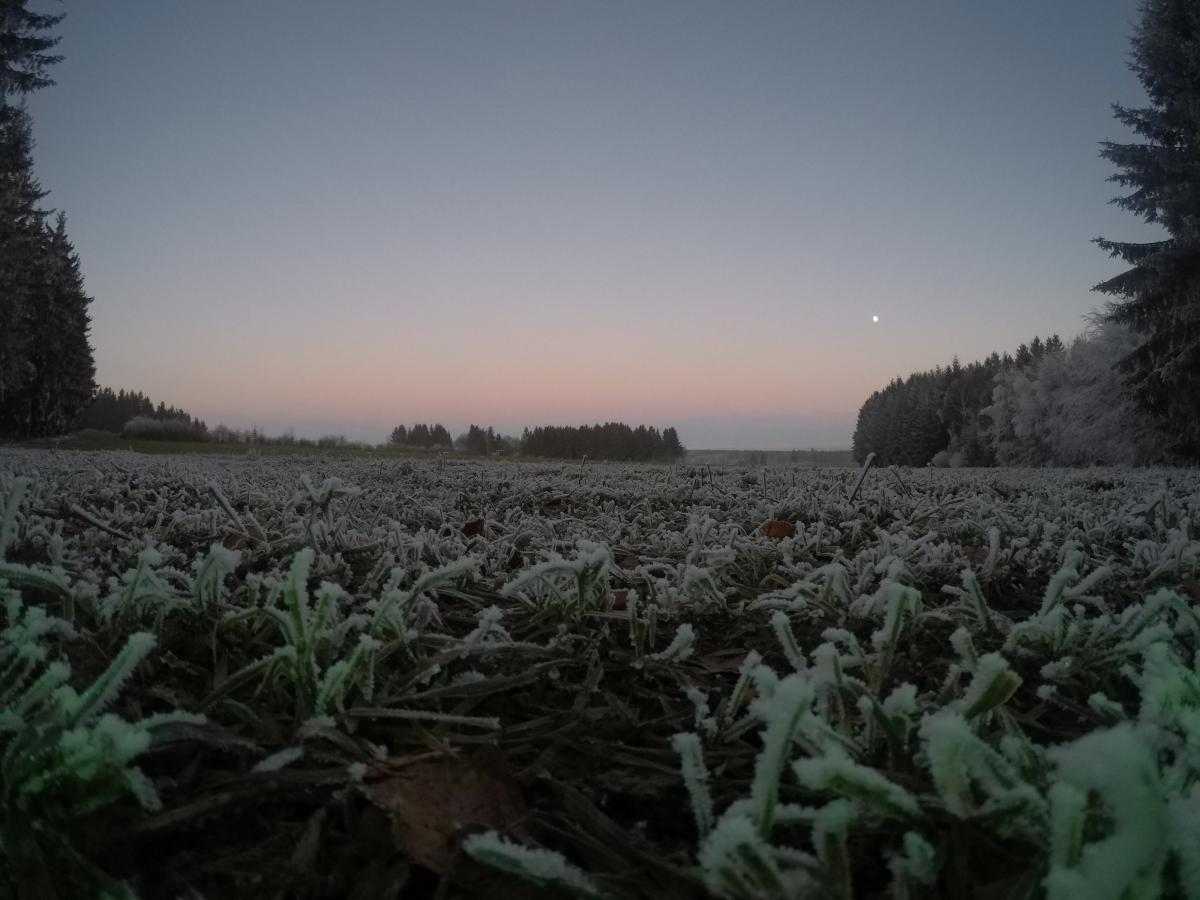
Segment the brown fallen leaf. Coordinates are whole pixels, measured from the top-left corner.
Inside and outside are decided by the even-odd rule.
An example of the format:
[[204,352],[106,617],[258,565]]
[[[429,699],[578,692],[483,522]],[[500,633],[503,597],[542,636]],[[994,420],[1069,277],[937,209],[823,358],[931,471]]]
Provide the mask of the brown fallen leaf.
[[452,869],[458,849],[459,839],[465,831],[486,828],[508,831],[520,820],[524,812],[522,798],[502,756],[492,748],[485,748],[468,758],[449,756],[417,762],[406,766],[394,775],[369,785],[367,791],[373,802],[392,814],[397,842],[412,861],[440,874],[446,874]]
[[483,534],[485,524],[483,519],[476,519],[465,522],[461,529],[464,536],[471,537]]
[[773,520],[761,526],[760,533],[769,538],[779,540],[790,537],[793,537],[796,533],[796,526],[792,523],[780,520]]
[[614,610],[626,610],[628,601],[628,589],[617,589],[612,592],[612,599],[611,608]]

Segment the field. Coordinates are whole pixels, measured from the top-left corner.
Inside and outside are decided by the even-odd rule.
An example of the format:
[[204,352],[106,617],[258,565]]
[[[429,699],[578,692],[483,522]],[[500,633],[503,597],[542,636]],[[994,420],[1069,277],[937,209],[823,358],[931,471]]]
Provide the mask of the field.
[[856,492],[857,470],[561,465],[350,457],[206,457],[0,449],[0,820],[0,896],[192,898],[606,897],[633,898],[1200,897],[1200,588],[1200,473],[1184,470],[871,470]]

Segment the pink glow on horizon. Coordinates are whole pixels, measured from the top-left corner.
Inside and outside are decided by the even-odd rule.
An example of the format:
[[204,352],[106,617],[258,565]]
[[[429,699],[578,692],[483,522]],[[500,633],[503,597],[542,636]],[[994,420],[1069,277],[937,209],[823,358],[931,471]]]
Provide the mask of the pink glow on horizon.
[[1126,214],[1112,207],[1095,141],[1118,136],[1109,103],[1137,105],[1144,92],[1119,62],[1127,48],[1129,0],[1075,0],[1037,5],[1037,29],[1011,4],[964,4],[961,11],[852,4],[604,3],[394,4],[236,5],[130,3],[71,5],[53,88],[33,96],[38,176],[51,193],[46,205],[65,209],[91,295],[98,382],[141,391],[216,423],[383,439],[394,423],[440,420],[449,427],[608,420],[688,425],[685,444],[760,442],[848,446],[859,404],[894,378],[960,358],[964,363],[1056,331],[1069,340],[1098,301],[1089,287],[1120,270],[1089,243],[1094,234],[1129,234]]
[[760,337],[727,327],[719,337],[690,336],[683,345],[656,330],[622,335],[617,327],[599,325],[586,334],[571,323],[548,323],[491,340],[486,329],[458,335],[453,329],[424,330],[424,344],[391,346],[402,327],[394,320],[376,330],[360,327],[323,330],[321,322],[295,317],[267,341],[244,332],[206,334],[203,320],[185,324],[198,333],[195,345],[179,348],[156,346],[133,361],[104,358],[101,341],[101,379],[116,385],[147,385],[151,395],[181,406],[215,424],[321,427],[381,430],[397,422],[426,421],[526,424],[619,420],[665,425],[700,418],[794,417],[797,421],[843,419],[880,377],[869,373],[851,382],[835,356],[790,348],[787,335]]

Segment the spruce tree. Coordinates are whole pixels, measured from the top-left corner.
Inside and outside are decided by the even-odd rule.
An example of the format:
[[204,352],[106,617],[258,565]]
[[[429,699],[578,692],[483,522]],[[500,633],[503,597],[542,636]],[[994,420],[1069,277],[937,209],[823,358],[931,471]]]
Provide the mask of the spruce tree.
[[63,16],[30,12],[27,0],[0,0],[0,435],[15,437],[60,432],[73,425],[94,394],[94,362],[88,335],[90,322],[79,264],[65,230],[65,219],[60,215],[56,226],[50,229],[38,204],[45,195],[33,175],[31,125],[27,110],[20,101],[21,96],[52,83],[46,72],[60,58],[49,53],[59,38],[46,34]]
[[1143,140],[1137,143],[1103,142],[1101,155],[1120,169],[1110,180],[1132,191],[1112,202],[1165,230],[1165,239],[1138,243],[1096,239],[1100,247],[1132,268],[1098,285],[1095,289],[1116,298],[1108,304],[1107,320],[1129,326],[1138,337],[1137,347],[1119,362],[1127,383],[1146,409],[1154,413],[1177,442],[1176,449],[1193,457],[1200,454],[1200,5],[1193,0],[1143,0],[1140,20],[1132,39],[1131,69],[1137,74],[1150,103],[1141,109],[1114,105],[1114,116]]
[[61,57],[48,53],[59,41],[46,33],[63,19],[63,14],[52,15],[32,12],[28,8],[28,0],[0,0],[0,101],[6,102],[8,97],[26,94],[53,83],[46,73],[50,66],[60,61]]
[[665,458],[672,460],[681,459],[685,454],[685,449],[681,443],[677,431],[674,427],[666,427],[662,433]]
[[32,294],[34,315],[28,323],[27,382],[22,392],[27,403],[26,432],[33,434],[62,433],[76,423],[91,401],[95,391],[93,353],[89,340],[90,318],[87,308],[92,299],[86,294],[77,256],[66,232],[66,216],[59,212],[54,229],[45,229],[39,251]]
[[431,446],[432,442],[430,430],[428,424],[419,423],[410,428],[408,441],[410,446],[421,448],[427,448]]
[[11,429],[5,414],[6,400],[26,376],[26,336],[21,326],[28,316],[30,274],[42,223],[37,204],[44,195],[32,174],[32,138],[28,113],[15,99],[50,83],[45,70],[59,59],[47,53],[58,41],[43,34],[62,17],[37,14],[26,9],[27,0],[0,0],[0,434]]
[[44,195],[32,173],[32,140],[29,118],[24,108],[8,105],[0,96],[0,435],[16,430],[7,404],[28,377],[27,354],[29,341],[26,327],[31,315],[31,293],[43,230],[43,214],[36,206]]

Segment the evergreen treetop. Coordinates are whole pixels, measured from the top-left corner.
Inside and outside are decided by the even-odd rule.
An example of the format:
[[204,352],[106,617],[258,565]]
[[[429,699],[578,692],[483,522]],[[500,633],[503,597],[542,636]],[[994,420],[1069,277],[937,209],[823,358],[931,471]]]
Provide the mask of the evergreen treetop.
[[57,45],[59,38],[46,33],[62,20],[63,14],[34,13],[28,9],[28,0],[0,0],[0,103],[9,96],[28,93],[54,83],[46,73],[50,66],[60,61],[61,57],[47,52]]

